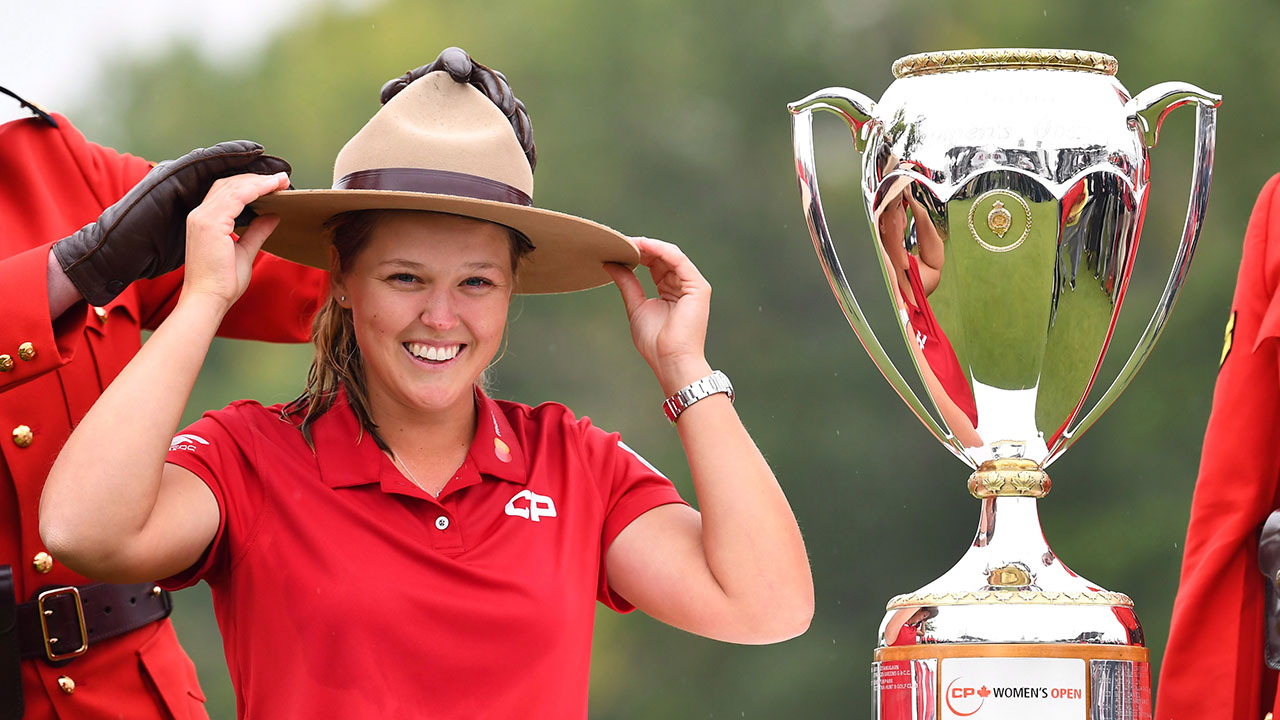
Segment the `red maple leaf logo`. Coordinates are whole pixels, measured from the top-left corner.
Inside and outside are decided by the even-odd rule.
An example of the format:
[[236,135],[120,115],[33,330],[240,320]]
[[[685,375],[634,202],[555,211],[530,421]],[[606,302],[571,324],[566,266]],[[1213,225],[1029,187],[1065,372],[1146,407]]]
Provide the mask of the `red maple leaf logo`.
[[992,693],[984,684],[977,692],[978,695],[984,699]]

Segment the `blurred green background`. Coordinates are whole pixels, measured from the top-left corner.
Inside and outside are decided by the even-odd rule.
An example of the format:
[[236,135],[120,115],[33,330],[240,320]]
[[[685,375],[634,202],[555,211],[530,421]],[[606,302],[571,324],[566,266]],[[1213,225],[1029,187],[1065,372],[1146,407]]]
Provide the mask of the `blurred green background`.
[[[963,488],[968,471],[932,440],[876,372],[829,294],[805,228],[793,170],[786,103],[828,85],[845,85],[877,98],[891,81],[890,62],[911,52],[970,47],[1064,47],[1104,51],[1119,58],[1119,76],[1132,93],[1163,80],[1184,80],[1222,94],[1215,183],[1197,262],[1161,345],[1120,402],[1051,470],[1055,491],[1041,506],[1046,535],[1065,563],[1103,586],[1131,594],[1144,620],[1154,663],[1159,664],[1177,579],[1186,520],[1245,224],[1255,194],[1277,166],[1280,44],[1245,40],[1280,36],[1280,11],[1273,2],[1150,1],[794,2],[533,0],[522,3],[387,0],[362,6],[313,4],[259,49],[225,64],[184,46],[108,68],[101,87],[78,107],[61,108],[93,139],[158,161],[226,138],[250,137],[293,162],[297,187],[327,187],[336,150],[375,112],[380,84],[457,44],[506,74],[533,117],[539,153],[537,204],[590,217],[628,232],[677,242],[716,287],[707,355],[736,382],[738,410],[777,472],[805,532],[817,586],[817,614],[806,636],[772,647],[738,647],[692,637],[641,616],[599,615],[590,707],[594,719],[869,716],[870,660],[885,601],[933,580],[961,555],[973,535],[978,507]],[[624,436],[693,498],[677,436],[660,415],[660,389],[632,347],[616,291],[606,288],[588,293],[516,300],[509,349],[497,369],[498,395],[530,403],[556,399]],[[1165,280],[1185,211],[1193,112],[1171,115],[1153,155],[1151,200],[1137,270],[1112,355],[1127,354]],[[900,349],[870,252],[860,198],[856,156],[843,126],[826,114],[818,121],[824,198],[864,304],[873,307],[891,352]],[[187,417],[243,396],[275,403],[299,393],[310,349],[220,341],[209,358]],[[200,669],[213,718],[234,717],[234,700],[204,587],[181,593],[175,623]]]

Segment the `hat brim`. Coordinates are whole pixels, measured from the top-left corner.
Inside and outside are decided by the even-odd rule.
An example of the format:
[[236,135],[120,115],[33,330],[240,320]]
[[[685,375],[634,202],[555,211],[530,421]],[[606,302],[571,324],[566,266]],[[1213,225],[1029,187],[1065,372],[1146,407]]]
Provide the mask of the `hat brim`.
[[360,190],[285,190],[262,197],[249,206],[258,214],[277,214],[282,220],[263,246],[266,251],[292,261],[327,270],[331,261],[324,223],[338,213],[361,210],[414,210],[446,213],[479,219],[507,226],[524,234],[536,248],[521,260],[514,292],[528,294],[563,293],[598,287],[612,281],[601,265],[614,262],[633,268],[639,263],[639,251],[627,237],[603,224],[563,213],[508,203],[455,196],[404,191]]

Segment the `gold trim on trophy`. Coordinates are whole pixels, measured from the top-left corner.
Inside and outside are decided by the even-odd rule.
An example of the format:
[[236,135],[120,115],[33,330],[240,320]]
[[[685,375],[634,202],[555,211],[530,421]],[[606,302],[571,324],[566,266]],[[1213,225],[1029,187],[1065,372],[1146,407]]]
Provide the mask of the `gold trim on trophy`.
[[1070,606],[1108,606],[1133,607],[1133,600],[1123,593],[1107,592],[1051,592],[1027,590],[980,590],[943,593],[915,593],[899,595],[891,599],[886,606],[887,611],[910,607],[961,605],[1047,605]]
[[934,52],[909,55],[899,59],[893,63],[892,70],[895,79],[936,73],[984,69],[1049,69],[1087,72],[1115,76],[1119,64],[1114,57],[1101,53],[1077,50],[1037,49],[1012,48],[1008,49],[982,49]]
[[[985,249],[992,252],[1000,253],[1012,251],[1021,245],[1029,235],[1032,225],[1032,216],[1030,207],[1024,199],[1015,193],[1002,189],[996,189],[984,193],[974,200],[968,214],[967,225],[972,237]],[[993,197],[1009,198],[1024,213],[1025,223],[1022,233],[1017,239],[1006,245],[996,245],[983,240],[975,224],[975,215],[986,200]],[[1013,223],[1013,216],[1002,200],[995,200],[987,217],[987,229],[999,239],[1003,239]]]
[[909,660],[933,658],[1009,657],[1076,658],[1090,660],[1122,660],[1146,663],[1149,659],[1149,649],[1139,646],[1117,646],[1090,644],[1036,643],[1007,643],[1003,644],[979,644],[945,645],[926,644],[879,648],[873,653],[876,661]]
[[967,481],[970,494],[979,499],[991,497],[1029,497],[1040,498],[1049,494],[1052,484],[1046,472],[1035,462],[1020,458],[1003,458],[983,462]]

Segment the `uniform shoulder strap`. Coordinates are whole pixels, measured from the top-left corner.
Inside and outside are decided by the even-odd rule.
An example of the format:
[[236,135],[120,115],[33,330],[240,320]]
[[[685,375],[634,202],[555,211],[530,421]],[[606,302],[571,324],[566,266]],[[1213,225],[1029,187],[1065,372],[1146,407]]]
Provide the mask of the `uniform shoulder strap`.
[[42,108],[34,103],[25,99],[4,87],[0,86],[0,93],[10,96],[19,102],[20,106],[29,110],[35,115],[46,122],[54,128],[58,128],[58,123],[51,115]]

